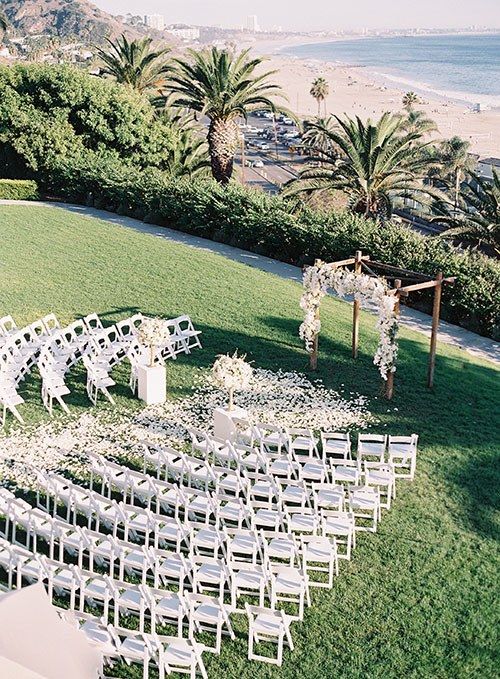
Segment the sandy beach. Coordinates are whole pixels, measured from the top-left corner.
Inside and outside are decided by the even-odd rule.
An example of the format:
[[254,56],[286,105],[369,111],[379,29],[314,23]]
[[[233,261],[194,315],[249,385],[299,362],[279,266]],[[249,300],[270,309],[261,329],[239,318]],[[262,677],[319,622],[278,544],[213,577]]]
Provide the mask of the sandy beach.
[[[330,84],[330,93],[322,108],[322,113],[358,115],[362,118],[376,118],[386,111],[402,111],[401,99],[406,89],[399,89],[396,84],[385,81],[365,67],[337,65],[333,63],[276,54],[280,46],[276,43],[257,43],[252,46],[257,52],[268,55],[270,59],[266,66],[280,70],[275,79],[287,93],[291,110],[303,117],[317,115],[317,103],[309,93],[311,82],[318,76],[324,76]],[[446,138],[457,135],[471,142],[471,151],[483,157],[500,157],[500,109],[494,109],[473,113],[470,104],[456,102],[450,99],[422,95],[418,107],[437,123],[440,138]]]

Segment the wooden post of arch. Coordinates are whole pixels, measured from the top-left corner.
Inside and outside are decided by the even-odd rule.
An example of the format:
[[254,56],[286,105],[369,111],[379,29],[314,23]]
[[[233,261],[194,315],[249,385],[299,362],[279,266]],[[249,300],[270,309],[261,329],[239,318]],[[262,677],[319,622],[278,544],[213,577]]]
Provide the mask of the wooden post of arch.
[[[394,390],[394,372],[391,372],[387,375],[385,395],[387,400],[391,400],[393,396]],[[399,278],[394,281],[395,294],[396,296],[396,304],[394,310],[395,314],[399,317],[400,307],[400,296],[398,290],[402,287],[402,282]]]
[[441,300],[441,296],[443,284],[443,273],[439,272],[436,276],[436,286],[434,289],[433,312],[432,319],[432,326],[428,372],[428,388],[432,388],[433,386],[435,366],[437,345],[437,340],[439,324]]
[[[353,316],[352,339],[352,354],[353,358],[357,358],[358,354],[359,332],[359,322],[361,302],[355,299],[353,305]],[[357,275],[361,273],[362,265],[361,266],[362,258],[362,251],[356,251],[354,261],[354,271]]]
[[[317,333],[314,338],[313,349],[312,353],[310,355],[310,369],[314,372],[317,368],[319,348],[319,334]],[[317,308],[315,314],[315,319],[319,321],[320,315],[319,307]],[[319,267],[321,263],[319,259],[315,259],[314,266]]]

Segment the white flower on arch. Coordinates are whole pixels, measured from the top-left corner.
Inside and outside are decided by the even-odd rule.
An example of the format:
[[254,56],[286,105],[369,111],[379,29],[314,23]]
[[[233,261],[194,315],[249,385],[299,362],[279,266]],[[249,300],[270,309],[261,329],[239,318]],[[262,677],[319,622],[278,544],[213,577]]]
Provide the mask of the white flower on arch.
[[374,357],[374,364],[378,366],[382,378],[386,381],[389,373],[395,373],[398,348],[396,340],[399,324],[399,317],[396,311],[397,296],[389,293],[387,285],[383,279],[371,277],[365,274],[360,274],[338,267],[334,264],[319,263],[309,267],[304,272],[303,279],[304,291],[299,305],[305,311],[304,320],[299,329],[299,337],[304,340],[307,352],[313,353],[315,340],[321,329],[318,313],[321,302],[329,289],[333,289],[341,298],[350,295],[362,304],[375,305],[379,313],[376,327],[380,334],[379,344]]

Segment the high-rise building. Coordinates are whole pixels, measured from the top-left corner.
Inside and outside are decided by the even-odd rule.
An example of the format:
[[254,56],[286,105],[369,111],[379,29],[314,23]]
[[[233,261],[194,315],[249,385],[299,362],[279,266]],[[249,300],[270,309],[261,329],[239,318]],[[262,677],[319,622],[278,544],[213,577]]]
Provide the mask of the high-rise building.
[[255,32],[259,32],[260,30],[258,22],[257,15],[251,15],[247,16],[247,30],[248,30],[255,33]]
[[163,30],[165,27],[165,20],[163,15],[157,14],[153,14],[151,15],[144,15],[144,21],[145,25],[151,28],[158,30]]

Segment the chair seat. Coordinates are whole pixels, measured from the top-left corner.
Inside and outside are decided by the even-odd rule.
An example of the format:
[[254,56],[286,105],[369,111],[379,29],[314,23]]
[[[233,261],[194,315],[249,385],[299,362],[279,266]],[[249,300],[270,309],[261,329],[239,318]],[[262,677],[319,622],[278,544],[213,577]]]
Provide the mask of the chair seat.
[[194,651],[191,645],[186,641],[180,639],[168,644],[164,652],[164,659],[169,665],[174,666],[188,667],[193,663],[194,657]]
[[284,538],[272,538],[269,543],[267,551],[269,555],[278,558],[289,558],[296,553],[297,550],[294,542],[288,539]]
[[327,540],[320,540],[316,541],[307,543],[306,550],[306,556],[309,561],[320,562],[328,562],[331,560],[333,552],[334,551],[331,543]]
[[253,628],[256,633],[274,637],[278,637],[284,630],[283,622],[276,616],[265,614],[259,614],[254,619],[253,624]]
[[219,583],[224,576],[224,571],[219,565],[215,564],[202,564],[197,570],[198,578],[206,582]]
[[97,644],[104,655],[112,655],[116,653],[116,649],[111,636],[108,630],[97,624],[92,621],[86,621],[80,628],[85,634],[90,643]]
[[200,622],[217,623],[218,619],[220,615],[220,608],[215,604],[209,603],[203,603],[196,607],[193,613],[194,619]]
[[263,575],[260,571],[256,571],[241,570],[235,573],[233,581],[237,588],[244,589],[260,589],[261,584],[263,579]]
[[140,659],[142,659],[148,649],[144,641],[137,638],[128,637],[123,640],[120,646],[119,651],[129,657]]
[[231,549],[233,552],[251,554],[255,549],[258,545],[258,541],[254,536],[250,535],[241,535],[231,538]]
[[318,505],[324,508],[327,508],[331,506],[338,506],[342,502],[344,498],[344,493],[340,490],[328,489],[318,490],[316,497]]
[[117,602],[122,606],[130,606],[136,608],[140,607],[142,597],[140,591],[134,589],[130,589],[120,593],[117,598]]
[[164,616],[177,618],[182,611],[182,607],[181,602],[178,596],[173,595],[168,597],[162,598],[160,601],[156,602],[156,610],[159,614]]

